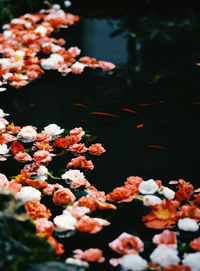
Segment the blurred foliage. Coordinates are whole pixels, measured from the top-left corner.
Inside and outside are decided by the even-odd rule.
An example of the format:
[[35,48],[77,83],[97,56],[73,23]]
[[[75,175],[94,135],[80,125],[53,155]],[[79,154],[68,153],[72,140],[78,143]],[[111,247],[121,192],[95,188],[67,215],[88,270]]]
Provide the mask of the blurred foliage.
[[15,198],[8,190],[1,190],[0,193],[0,248],[1,246],[0,255],[0,270],[8,271],[27,270],[27,268],[30,263],[37,263],[42,262],[51,261],[55,259],[55,254],[54,250],[46,240],[45,238],[41,238],[36,236],[35,225],[32,223],[27,214],[23,203]]

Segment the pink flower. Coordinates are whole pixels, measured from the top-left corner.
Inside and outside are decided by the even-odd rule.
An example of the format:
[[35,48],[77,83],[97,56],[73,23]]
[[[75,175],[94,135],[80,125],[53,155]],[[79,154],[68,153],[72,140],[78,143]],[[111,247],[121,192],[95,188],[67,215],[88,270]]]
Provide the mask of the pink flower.
[[104,153],[105,152],[107,151],[102,147],[103,146],[99,143],[95,144],[93,144],[88,148],[90,149],[88,149],[90,154],[95,155],[100,155]]
[[41,141],[50,142],[52,139],[52,137],[48,134],[45,132],[40,132],[42,133],[38,133],[36,137],[36,141]]
[[34,153],[34,160],[35,162],[46,163],[50,162],[52,159],[52,157],[51,157],[49,152],[44,150],[40,150]]
[[84,132],[82,127],[78,127],[80,128],[75,128],[70,131],[70,135],[73,136],[80,136],[81,137],[85,135],[85,132]]
[[97,233],[102,230],[102,225],[94,218],[86,217],[81,218],[78,222],[77,222],[75,227],[80,231],[84,232],[93,233],[93,234]]
[[85,179],[74,179],[70,185],[70,188],[76,189],[82,186],[86,186],[86,187],[90,185],[88,181]]
[[85,215],[89,213],[90,213],[90,209],[84,206],[77,206],[76,202],[77,203],[76,201],[74,204],[75,205],[69,206],[63,211],[63,214],[67,214],[69,213],[74,217],[77,219],[79,219],[83,217]]
[[86,144],[80,144],[82,143],[78,144],[75,144],[70,147],[69,148],[70,151],[76,153],[83,153],[87,151],[87,149],[85,145]]
[[65,205],[65,204],[74,202],[76,199],[74,195],[71,191],[71,190],[67,188],[62,188],[64,189],[59,189],[54,193],[53,198],[53,202],[57,205]]
[[10,85],[16,88],[19,88],[28,84],[30,83],[27,81],[21,80],[23,81],[16,82],[18,81],[14,81],[10,83]]
[[21,188],[22,188],[22,184],[18,183],[17,182],[15,179],[12,179],[9,183],[8,188],[12,193],[16,193],[20,192]]
[[67,168],[73,167],[74,168],[85,168],[87,170],[93,170],[94,168],[94,166],[91,160],[87,161],[85,157],[86,156],[80,156],[78,157],[73,159],[67,164]]
[[4,124],[4,125],[8,125],[9,123],[6,119],[2,118],[0,118],[0,122]]
[[102,69],[104,71],[108,71],[114,69],[116,67],[113,63],[104,61],[98,61],[98,63]]
[[29,155],[30,154],[24,153],[20,151],[21,152],[19,152],[14,156],[15,157],[13,158],[19,162],[25,162],[32,161],[32,157]]
[[156,234],[153,238],[153,243],[157,245],[157,246],[161,244],[163,244],[169,247],[169,248],[176,249],[177,249],[177,242],[176,233],[172,231],[168,230],[164,230],[161,234]]
[[144,249],[144,244],[140,238],[138,237],[124,232],[116,239],[110,243],[109,242],[109,247],[115,251],[121,254],[136,254],[143,251]]
[[80,55],[81,50],[77,47],[72,47],[68,49],[68,51],[72,56],[73,57],[75,58],[76,57],[79,55]]
[[45,218],[40,218],[34,221],[34,222],[36,225],[36,230],[38,234],[42,234],[44,236],[51,236],[54,231],[54,227],[55,228],[53,223]]
[[77,259],[79,259],[83,261],[92,262],[97,262],[101,263],[105,261],[105,258],[101,255],[103,255],[102,250],[95,248],[92,248],[88,249],[84,251],[80,250],[82,249],[77,249],[72,252],[76,254],[73,256]]
[[5,175],[0,173],[0,188],[4,188],[8,187],[9,183],[9,182],[6,176]]

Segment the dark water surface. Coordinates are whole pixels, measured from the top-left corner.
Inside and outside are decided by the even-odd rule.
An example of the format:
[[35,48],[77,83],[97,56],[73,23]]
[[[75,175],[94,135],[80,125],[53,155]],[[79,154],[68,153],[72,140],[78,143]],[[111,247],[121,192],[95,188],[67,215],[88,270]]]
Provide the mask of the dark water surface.
[[[55,123],[67,129],[81,126],[92,134],[97,136],[96,143],[101,142],[108,152],[94,160],[95,170],[88,175],[88,180],[100,190],[110,192],[115,186],[121,186],[128,176],[141,176],[146,180],[150,178],[159,179],[166,183],[171,180],[182,178],[193,183],[196,187],[199,186],[200,166],[199,156],[200,152],[200,104],[193,102],[200,102],[200,68],[196,64],[200,59],[200,44],[189,40],[176,40],[172,42],[159,39],[152,41],[145,42],[142,47],[140,57],[135,53],[134,42],[121,37],[109,38],[112,29],[106,20],[95,20],[87,19],[74,26],[61,32],[57,35],[66,39],[66,47],[79,46],[82,50],[82,55],[86,55],[100,59],[114,62],[117,66],[116,71],[105,73],[97,70],[93,71],[87,70],[81,75],[69,75],[65,77],[54,71],[46,72],[42,78],[19,90],[11,89],[4,93],[0,93],[0,107],[6,112],[10,113],[9,120],[20,126],[27,125],[36,125],[39,132],[45,126],[51,123]],[[110,229],[106,234],[109,242],[120,233],[131,228],[136,220],[135,216],[131,221],[121,213],[116,217],[117,228],[112,234]],[[16,164],[4,162],[0,164],[0,172],[5,173],[9,176],[18,174]],[[90,115],[89,112],[104,112],[118,115],[115,117]],[[54,165],[62,168],[61,164],[66,165],[68,161],[55,160]],[[147,146],[158,145],[167,149],[154,149]],[[94,238],[97,243],[101,241],[98,233]],[[137,111],[137,115],[126,110],[126,109]],[[141,124],[145,126],[141,128],[135,128]],[[81,104],[85,107],[78,107],[76,103]],[[141,69],[137,73],[135,69]],[[131,204],[128,211],[131,212]]]

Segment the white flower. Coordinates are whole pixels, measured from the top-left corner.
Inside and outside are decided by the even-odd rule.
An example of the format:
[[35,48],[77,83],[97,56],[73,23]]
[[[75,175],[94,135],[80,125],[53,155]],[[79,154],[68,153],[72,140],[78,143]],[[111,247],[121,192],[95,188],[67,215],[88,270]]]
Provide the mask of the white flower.
[[55,124],[51,124],[49,125],[44,128],[44,132],[48,133],[50,136],[55,136],[60,134],[63,133],[64,129],[61,129],[60,126],[59,126]]
[[51,45],[52,47],[52,51],[53,53],[60,50],[62,47],[58,45],[52,43]]
[[189,266],[191,269],[191,271],[200,271],[200,252],[196,252],[194,253],[186,254],[186,255],[182,262],[184,264],[182,265]]
[[163,244],[161,244],[151,253],[150,258],[153,263],[156,263],[162,266],[162,267],[166,267],[170,265],[174,265],[178,264],[180,260],[178,256],[178,251],[174,249],[170,248]]
[[159,188],[155,181],[152,179],[151,179],[147,181],[142,181],[139,186],[139,192],[143,194],[154,194],[158,189]]
[[58,4],[53,4],[52,7],[53,9],[58,10],[62,7]]
[[56,62],[55,64],[55,61],[53,59],[49,58],[46,59],[41,62],[41,64],[42,68],[46,70],[51,70],[53,66],[57,64]]
[[41,192],[35,188],[28,186],[26,187],[22,187],[21,191],[16,194],[16,197],[24,202],[28,201],[32,201],[35,200],[40,201],[41,197]]
[[83,173],[79,170],[75,170],[71,169],[67,171],[62,175],[61,174],[62,179],[66,180],[68,179],[74,181],[80,179],[84,179],[85,177]]
[[190,218],[182,218],[184,219],[179,219],[178,222],[178,228],[184,231],[189,231],[193,232],[198,231],[199,227],[198,223],[194,220]]
[[0,130],[5,128],[5,126],[0,120]]
[[143,204],[146,206],[150,206],[158,204],[161,204],[162,202],[162,201],[159,197],[152,195],[147,195],[143,197]]
[[122,257],[119,261],[124,270],[139,271],[145,270],[148,267],[147,262],[147,261],[140,256],[136,254],[129,254],[131,255],[126,255]]
[[0,155],[4,155],[8,153],[9,151],[9,150],[6,144],[0,144]]
[[74,63],[71,67],[72,69],[78,71],[82,72],[84,70],[85,66],[84,64],[77,61],[77,62]]
[[47,28],[43,27],[45,26],[39,25],[41,26],[38,26],[35,30],[36,33],[40,33],[42,35],[40,36],[45,36],[46,32],[47,32]]
[[15,57],[24,58],[25,54],[25,52],[23,51],[18,50],[14,52],[13,56]]
[[73,230],[75,229],[74,225],[75,226],[77,219],[72,216],[68,213],[63,214],[65,215],[60,215],[55,217],[53,221],[54,221],[54,223],[59,230]]
[[0,118],[2,118],[8,115],[10,115],[5,113],[4,112],[1,108],[0,111]]
[[13,76],[13,74],[11,73],[6,73],[3,75],[3,79],[6,80],[11,76]]
[[68,258],[65,260],[65,263],[70,264],[81,266],[89,267],[89,264],[87,262],[83,261],[79,260],[81,259],[70,258],[72,257]]
[[71,6],[71,1],[67,0],[65,1],[64,2],[64,6],[67,8]]
[[7,30],[6,29],[3,33],[3,37],[8,38],[11,36],[12,36],[13,33],[11,31]]
[[27,126],[23,127],[20,131],[17,136],[20,137],[24,138],[25,139],[31,140],[35,140],[35,139],[37,135],[37,133],[35,129],[31,126]]
[[162,186],[158,191],[159,193],[164,195],[167,199],[172,199],[170,200],[174,199],[175,195],[175,192],[171,189],[167,187]]
[[37,176],[44,176],[48,174],[48,170],[45,166],[41,165],[38,170],[37,172]]

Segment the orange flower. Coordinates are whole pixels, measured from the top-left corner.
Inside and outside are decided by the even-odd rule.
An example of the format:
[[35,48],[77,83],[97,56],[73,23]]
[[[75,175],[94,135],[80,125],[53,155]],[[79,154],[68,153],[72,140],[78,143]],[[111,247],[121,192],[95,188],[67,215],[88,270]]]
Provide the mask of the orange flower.
[[195,250],[200,251],[200,237],[198,238],[197,238],[190,242],[190,247]]
[[79,156],[79,157],[72,159],[71,162],[70,162],[67,164],[67,168],[73,167],[74,168],[85,168],[87,170],[93,170],[94,168],[94,166],[91,160],[87,161],[85,157],[86,156]]
[[174,270],[179,271],[191,271],[190,267],[186,266],[182,266],[178,264],[179,265],[171,265],[167,267],[165,267],[163,271],[176,271]]
[[13,125],[15,124],[13,123],[12,123],[5,128],[12,134],[17,134],[21,129],[21,127]]
[[35,201],[27,201],[25,204],[25,205],[27,212],[32,219],[35,220],[40,218],[44,218],[48,219],[51,215],[50,210],[46,208],[44,204],[42,204],[38,201],[34,200]]
[[89,248],[91,249],[88,249],[84,251],[83,251],[79,249],[74,250],[73,253],[75,253],[75,256],[73,256],[77,259],[79,259],[83,261],[92,262],[98,262],[100,263],[104,261],[102,250],[94,248]]
[[29,180],[31,176],[32,175],[26,172],[28,171],[22,170],[21,170],[20,174],[15,177],[16,182],[22,184],[24,184],[28,181],[26,180]]
[[65,205],[65,204],[74,202],[76,199],[74,195],[71,191],[71,190],[67,188],[62,188],[64,189],[59,189],[54,193],[53,198],[53,202],[57,205]]
[[0,145],[5,144],[9,143],[8,142],[6,138],[2,135],[0,135]]
[[195,198],[194,202],[200,205],[200,194],[198,194],[194,196]]
[[48,184],[44,181],[36,179],[32,180],[30,179],[26,181],[28,182],[27,183],[28,185],[33,187],[37,189],[46,188]]
[[191,206],[187,204],[185,205],[184,205],[180,208],[180,212],[178,212],[178,216],[181,218],[185,218],[188,217],[192,219],[195,219],[197,222],[200,221],[200,208],[199,208],[196,206]]
[[22,184],[21,184],[17,182],[15,181],[17,180],[12,179],[9,183],[7,188],[13,193],[16,193],[20,192],[21,188],[22,188]]
[[83,206],[89,208],[91,212],[96,210],[96,207],[95,200],[92,199],[88,197],[84,196],[82,197],[78,200],[78,206],[81,206],[79,207]]
[[194,190],[194,189],[193,185],[188,182],[185,182],[185,181],[181,179],[180,181],[179,179],[179,192],[178,190],[175,194],[175,198],[181,202],[189,201],[192,194],[193,194]]
[[21,151],[23,153],[24,153],[24,149],[23,145],[19,142],[18,141],[14,141],[14,143],[13,141],[10,147],[11,152],[14,154],[16,154]]
[[123,202],[128,202],[132,201],[132,197],[131,195],[132,191],[125,186],[124,187],[122,186],[123,187],[118,187],[116,188],[110,193],[106,195],[106,200],[111,201],[120,202],[118,203]]
[[53,223],[50,221],[49,221],[45,218],[40,218],[34,221],[34,222],[36,225],[36,231],[38,235],[43,236],[48,236],[52,235],[53,231],[54,233],[54,228],[55,228]]
[[56,138],[54,142],[54,146],[58,148],[62,148],[65,149],[70,145],[68,140],[65,138],[58,137],[60,138]]
[[161,244],[163,244],[169,247],[170,248],[176,249],[177,247],[177,242],[176,233],[172,231],[168,230],[164,230],[161,234],[156,234],[153,238],[153,243],[157,245],[157,246]]
[[156,229],[171,228],[175,227],[177,220],[177,212],[176,207],[171,200],[163,200],[161,204],[157,204],[153,206],[149,207],[152,209],[152,212],[145,216],[143,216],[142,221],[145,223],[146,227]]
[[102,146],[100,143],[96,143],[98,144],[93,144],[88,148],[90,149],[88,149],[90,154],[95,155],[100,155],[106,152],[106,151]]
[[88,217],[86,218],[82,218],[76,223],[75,227],[80,231],[84,232],[93,233],[93,234],[97,233],[102,230],[102,225],[97,221],[93,218]]
[[49,243],[53,246],[57,255],[60,255],[64,253],[65,252],[63,248],[63,244],[60,243],[56,241],[56,239],[51,236],[48,236],[48,239],[47,239]]

